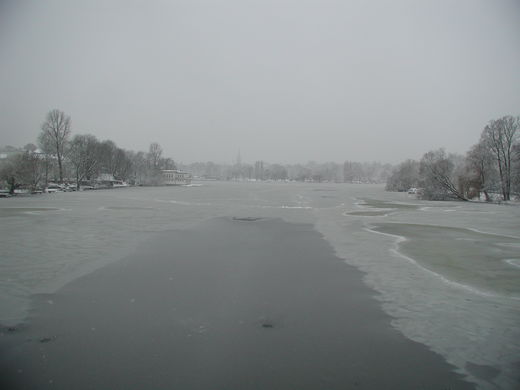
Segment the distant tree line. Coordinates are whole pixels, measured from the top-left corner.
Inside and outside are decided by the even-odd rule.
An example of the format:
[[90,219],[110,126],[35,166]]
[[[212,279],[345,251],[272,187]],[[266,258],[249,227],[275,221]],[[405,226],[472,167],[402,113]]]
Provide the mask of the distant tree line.
[[[518,117],[507,116],[490,122],[483,130],[479,142],[470,149],[465,156],[449,154],[443,149],[426,152],[420,161],[407,160],[396,166],[375,162],[363,162],[345,161],[342,165],[334,162],[319,163],[311,161],[305,164],[280,164],[257,161],[253,164],[243,163],[240,158],[232,164],[220,164],[213,162],[200,162],[177,166],[202,179],[229,180],[254,180],[353,183],[385,183],[388,191],[405,191],[413,187],[420,189],[419,195],[425,199],[456,199],[465,200],[482,197],[489,201],[498,194],[505,200],[511,199],[511,195],[520,195],[520,146],[518,140],[520,121]],[[134,184],[154,185],[160,183],[160,172],[164,169],[176,169],[177,165],[171,158],[163,157],[163,150],[158,143],[151,143],[147,152],[120,149],[112,140],[99,140],[91,134],[71,134],[71,118],[61,111],[53,110],[47,114],[36,144],[27,144],[24,148],[4,147],[0,152],[0,180],[12,191],[21,186],[33,189],[45,186],[50,182],[73,183],[78,187],[101,177],[111,177]]]
[[453,154],[449,154],[443,149],[426,152],[420,161],[406,160],[394,169],[387,181],[386,187],[387,191],[405,191],[412,187],[420,188],[418,195],[424,199],[435,200],[455,199],[464,200],[482,198],[489,202],[498,196],[502,201],[509,201],[513,195],[520,196],[520,117],[505,116],[498,119],[490,121],[482,131],[479,141],[464,156]]
[[4,158],[0,160],[0,181],[6,183],[11,193],[21,185],[31,189],[47,186],[49,182],[64,183],[73,183],[79,188],[82,182],[88,182],[103,176],[136,184],[158,184],[161,169],[175,169],[175,163],[171,158],[163,157],[163,151],[159,143],[151,143],[148,152],[139,151],[137,152],[121,149],[111,140],[99,140],[92,134],[71,134],[71,118],[61,111],[56,109],[48,113],[41,127],[41,131],[37,140],[37,145],[28,144],[23,148],[5,147]]
[[392,172],[393,166],[389,164],[384,164],[377,162],[363,163],[347,161],[343,164],[332,162],[320,163],[311,161],[305,164],[284,164],[270,163],[263,161],[257,161],[253,164],[238,162],[231,164],[219,164],[212,162],[199,162],[179,166],[184,170],[191,172],[194,176],[204,179],[229,180],[287,181],[317,182],[354,183],[385,183],[388,177]]

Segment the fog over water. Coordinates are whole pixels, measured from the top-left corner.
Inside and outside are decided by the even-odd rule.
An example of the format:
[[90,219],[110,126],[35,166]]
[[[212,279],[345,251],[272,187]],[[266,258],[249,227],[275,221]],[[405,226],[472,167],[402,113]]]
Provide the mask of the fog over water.
[[185,163],[203,161],[231,162],[240,150],[244,161],[262,160],[285,163],[316,161],[378,161],[396,163],[406,158],[419,158],[425,151],[443,146],[452,152],[464,153],[473,144],[488,121],[508,114],[517,115],[520,104],[520,3],[516,1],[348,1],[157,1],[151,2],[117,1],[67,1],[23,2],[8,0],[0,2],[0,117],[1,144],[20,146],[35,141],[41,123],[49,109],[58,108],[72,117],[73,133],[91,133],[102,139],[112,139],[121,147],[143,151],[152,141],[162,144],[165,154]]
[[[485,389],[491,384],[512,389],[518,384],[517,360],[520,353],[518,322],[520,309],[519,226],[520,208],[512,206],[455,202],[426,202],[403,193],[388,193],[379,185],[365,185],[302,183],[207,182],[190,187],[138,187],[116,190],[53,194],[23,198],[3,199],[0,211],[0,246],[2,250],[2,273],[0,277],[0,323],[7,325],[24,321],[30,312],[31,295],[41,294],[38,302],[53,304],[52,292],[80,276],[134,253],[140,244],[159,234],[176,229],[188,229],[215,217],[247,217],[282,218],[287,222],[312,224],[333,247],[340,258],[366,272],[365,282],[373,288],[385,311],[395,319],[391,323],[409,338],[427,345]],[[482,368],[494,374],[489,377],[482,377]],[[232,239],[221,248],[233,247]]]

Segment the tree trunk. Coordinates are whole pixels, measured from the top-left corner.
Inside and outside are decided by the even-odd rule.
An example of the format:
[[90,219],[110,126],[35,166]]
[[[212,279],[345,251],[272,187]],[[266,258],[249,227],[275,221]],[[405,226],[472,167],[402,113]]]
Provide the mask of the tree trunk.
[[79,191],[80,191],[80,179],[79,168],[77,168],[76,171],[76,190]]
[[48,185],[48,178],[49,166],[49,162],[47,157],[45,157],[45,187],[49,186]]
[[62,163],[62,159],[60,154],[57,155],[58,160],[59,170],[59,182],[62,183],[63,183],[63,176]]
[[16,187],[16,181],[14,177],[10,177],[8,180],[9,188],[9,192],[12,196],[14,193],[14,191]]
[[498,159],[498,164],[500,180],[502,193],[503,200],[506,201],[507,199],[505,184],[505,180],[502,165],[502,163],[500,159]]
[[483,192],[485,196],[485,200],[486,202],[490,202],[491,200],[487,191],[485,189]]

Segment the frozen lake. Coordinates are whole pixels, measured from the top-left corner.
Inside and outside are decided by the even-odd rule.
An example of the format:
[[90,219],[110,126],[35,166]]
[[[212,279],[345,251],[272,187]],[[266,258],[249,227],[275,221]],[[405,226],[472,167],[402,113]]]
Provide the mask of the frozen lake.
[[519,385],[520,340],[520,207],[456,202],[424,202],[402,193],[387,193],[379,185],[359,185],[303,183],[240,183],[205,182],[189,187],[130,188],[117,190],[51,194],[24,198],[0,199],[0,239],[1,257],[0,292],[0,324],[14,325],[25,320],[31,309],[31,295],[51,293],[78,277],[133,253],[139,245],[156,233],[174,229],[184,229],[211,218],[223,216],[244,217],[276,217],[291,222],[311,223],[335,249],[338,256],[366,273],[365,282],[373,288],[385,311],[394,318],[393,325],[409,338],[427,345],[443,356],[482,388],[515,388]]

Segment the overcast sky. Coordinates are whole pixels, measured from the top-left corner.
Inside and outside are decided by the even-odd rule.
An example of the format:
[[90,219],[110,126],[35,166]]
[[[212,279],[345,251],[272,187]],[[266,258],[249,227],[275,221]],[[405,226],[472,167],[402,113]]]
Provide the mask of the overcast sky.
[[47,112],[56,107],[72,117],[72,134],[91,133],[102,139],[111,139],[123,148],[146,151],[151,141],[160,143],[166,155],[185,163],[200,161],[232,162],[240,149],[243,161],[265,160],[271,162],[377,161],[395,163],[407,158],[417,158],[430,149],[444,147],[449,151],[463,153],[475,143],[488,120],[509,114],[520,115],[520,1],[457,0],[327,1],[249,1],[245,0],[183,1],[30,1],[0,0],[0,145],[20,146],[35,141]]

